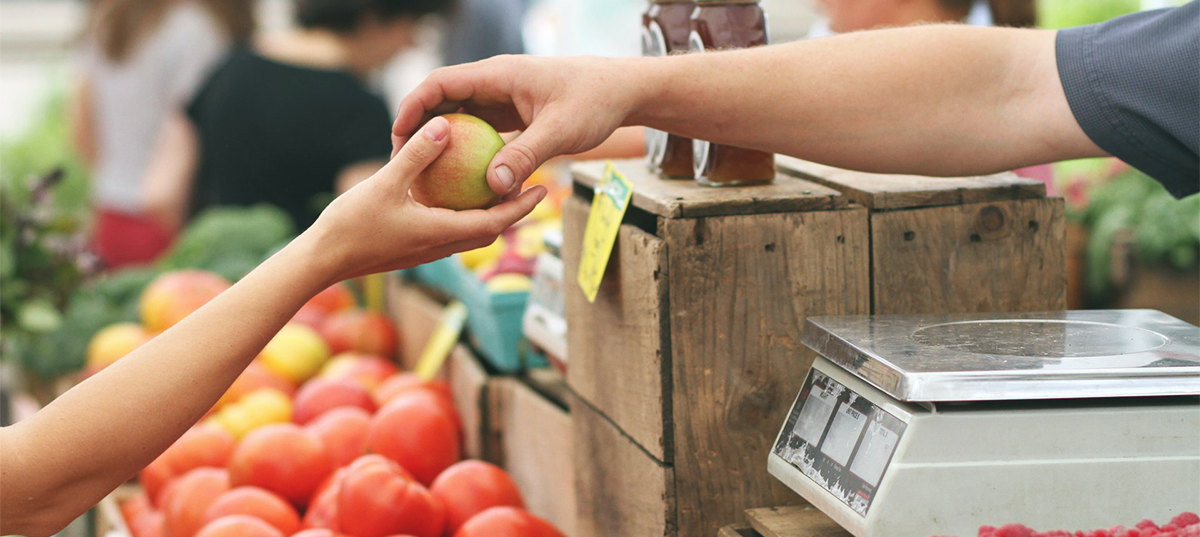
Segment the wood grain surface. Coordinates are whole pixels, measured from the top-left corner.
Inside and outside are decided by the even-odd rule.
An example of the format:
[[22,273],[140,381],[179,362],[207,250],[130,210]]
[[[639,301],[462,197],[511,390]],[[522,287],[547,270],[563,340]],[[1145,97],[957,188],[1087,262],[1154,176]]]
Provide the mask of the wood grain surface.
[[564,203],[564,297],[567,317],[571,327],[568,331],[569,362],[567,371],[568,383],[581,396],[616,423],[658,460],[668,462],[672,460],[671,439],[663,424],[670,412],[671,400],[663,391],[669,380],[669,349],[666,324],[666,249],[664,241],[631,225],[622,225],[594,304],[588,302],[577,280],[582,241],[590,206],[578,197],[571,197]]
[[622,536],[653,537],[687,535],[677,532],[674,522],[675,500],[673,471],[669,466],[657,461],[582,399],[573,394],[568,397],[574,430],[577,517],[576,537],[607,537]]
[[550,401],[517,378],[507,377],[495,380],[491,386],[494,421],[501,432],[500,439],[504,456],[501,465],[509,474],[520,490],[528,511],[549,521],[567,535],[575,535],[576,512],[573,437],[574,433],[571,418],[567,411]]
[[1065,225],[1063,201],[1059,197],[897,211],[877,212],[871,214],[873,270],[874,313],[991,312],[1059,310],[1066,308]]
[[773,439],[807,373],[815,354],[801,343],[800,332],[805,317],[812,315],[862,314],[869,312],[868,246],[865,208],[847,210],[763,215],[664,220],[670,271],[670,312],[674,461],[680,535],[712,535],[747,508],[759,505],[783,505],[800,499],[766,472],[766,460]]
[[[835,189],[780,173],[773,184],[756,186],[715,188],[702,186],[692,180],[664,180],[649,172],[642,160],[616,160],[613,165],[634,185],[633,204],[649,213],[668,218],[687,218],[691,217],[802,211],[826,210],[844,207],[847,202]],[[602,177],[605,167],[605,161],[593,161],[576,164],[572,168],[575,181],[591,189]]]
[[780,155],[776,162],[781,172],[830,187],[842,193],[848,200],[875,210],[888,210],[921,207],[965,204],[1045,197],[1046,189],[1043,183],[1008,172],[995,175],[951,178],[865,173],[836,168]]
[[789,506],[751,509],[746,511],[746,516],[754,530],[764,537],[852,537],[850,533],[842,528],[831,519],[812,506]]

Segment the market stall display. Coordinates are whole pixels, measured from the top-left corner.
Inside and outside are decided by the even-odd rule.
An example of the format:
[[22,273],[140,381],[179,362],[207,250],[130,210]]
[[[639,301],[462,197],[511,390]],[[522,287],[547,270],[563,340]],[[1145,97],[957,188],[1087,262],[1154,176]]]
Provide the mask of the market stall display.
[[987,522],[1016,520],[1039,527],[1106,527],[1150,517],[1166,521],[1200,504],[1200,438],[1196,396],[1200,396],[1200,329],[1151,309],[1030,313],[887,315],[808,318],[802,342],[819,353],[771,450],[767,470],[857,537],[924,537],[930,534],[968,535]]
[[[278,374],[296,392],[292,398],[276,388],[263,387],[226,404],[188,432],[141,473],[142,493],[119,502],[132,536],[162,535],[164,528],[171,536],[218,535],[292,535],[301,530],[329,530],[358,537],[409,534],[420,537],[495,535],[502,531],[518,531],[512,535],[547,537],[563,535],[549,523],[525,510],[526,502],[515,478],[496,465],[459,456],[464,426],[444,381],[423,381],[409,373],[385,371],[373,356],[345,356],[328,361],[308,381],[296,383]],[[245,430],[220,418],[221,414],[240,404],[253,425]],[[271,530],[248,529],[264,525]],[[497,514],[492,508],[508,507]]]
[[[806,178],[793,177],[780,160],[781,172],[769,186],[712,189],[687,181],[662,181],[639,161],[615,161],[614,166],[633,186],[632,196],[595,302],[589,303],[577,281],[590,194],[603,177],[603,165],[583,163],[573,167],[576,195],[565,203],[563,253],[570,361],[567,373],[574,425],[580,535],[607,535],[712,534],[746,508],[795,502],[794,493],[780,487],[763,466],[773,432],[783,420],[813,355],[799,345],[802,320],[811,315],[933,311],[1041,310],[1063,308],[1062,201],[1045,198],[1042,184],[1007,174],[984,178],[926,179],[913,189],[904,181],[831,169]],[[855,179],[873,191],[860,198],[848,184]]]

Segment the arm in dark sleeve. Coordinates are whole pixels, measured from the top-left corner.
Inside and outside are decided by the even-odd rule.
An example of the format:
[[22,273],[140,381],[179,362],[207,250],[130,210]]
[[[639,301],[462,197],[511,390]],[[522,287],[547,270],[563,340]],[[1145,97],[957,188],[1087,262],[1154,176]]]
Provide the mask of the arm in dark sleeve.
[[1200,191],[1200,55],[1200,4],[1195,0],[1181,7],[1136,13],[1098,24],[1059,31],[1056,47],[1059,74],[1070,106],[1079,124],[1096,145],[1161,182],[1174,196],[1181,197]]

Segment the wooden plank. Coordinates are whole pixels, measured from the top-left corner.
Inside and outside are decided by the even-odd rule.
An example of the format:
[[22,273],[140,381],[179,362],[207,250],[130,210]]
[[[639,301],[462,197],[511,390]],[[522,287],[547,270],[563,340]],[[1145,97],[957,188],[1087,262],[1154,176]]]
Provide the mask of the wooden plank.
[[[846,200],[834,189],[780,173],[773,184],[756,186],[717,188],[702,186],[691,180],[664,180],[651,173],[641,159],[615,161],[614,165],[634,186],[633,205],[656,215],[669,218],[677,218],[801,211],[829,210],[846,206]],[[603,175],[605,161],[589,161],[576,164],[572,168],[575,181],[588,188],[593,188]]]
[[404,370],[413,370],[427,341],[440,322],[445,304],[436,299],[425,289],[405,282],[396,274],[391,274],[389,278],[387,298],[389,316],[393,319],[398,338],[398,361]]
[[1062,199],[1050,198],[872,213],[871,219],[874,308],[875,314],[1034,311],[1066,309],[1066,288],[1064,234],[1064,207]]
[[1038,181],[1018,176],[1010,172],[985,176],[951,178],[865,173],[832,167],[779,155],[777,165],[781,171],[840,191],[848,200],[876,210],[882,210],[977,203],[1021,199],[1044,198],[1046,193],[1045,185]]
[[574,329],[568,330],[568,347],[572,350],[566,378],[573,390],[611,419],[658,460],[670,462],[672,455],[670,437],[665,433],[664,420],[670,411],[670,397],[664,397],[664,384],[669,380],[669,348],[666,342],[666,276],[667,270],[665,242],[631,225],[622,225],[595,303],[588,302],[577,280],[582,241],[590,206],[579,197],[571,197],[564,203],[564,296],[567,318]]
[[489,428],[489,409],[486,393],[489,380],[489,376],[479,360],[466,346],[459,344],[453,349],[443,369],[447,381],[450,387],[453,401],[459,413],[463,429],[463,452],[465,458],[474,458],[496,462],[498,450],[495,446],[495,436]]
[[576,537],[601,537],[624,536],[653,537],[700,534],[678,533],[674,523],[675,509],[674,477],[671,467],[657,461],[587,403],[572,393],[569,397],[574,436],[577,514]]
[[718,533],[718,537],[762,537],[748,524],[743,524],[736,524],[723,527],[721,529]]
[[842,528],[822,512],[810,506],[789,506],[785,507],[759,508],[746,510],[746,515],[752,527],[764,537],[852,537],[850,533]]
[[849,210],[663,221],[669,247],[672,370],[674,461],[680,535],[711,535],[746,508],[799,501],[798,497],[766,472],[766,459],[773,439],[807,373],[814,353],[801,344],[800,331],[805,317],[812,315],[861,314],[869,312],[868,237],[866,210],[860,207]]
[[574,535],[576,519],[573,432],[571,417],[566,410],[556,405],[518,379],[502,379],[492,386],[498,393],[499,406],[496,413],[503,447],[504,459],[502,464],[522,492],[527,511],[546,519],[567,535]]

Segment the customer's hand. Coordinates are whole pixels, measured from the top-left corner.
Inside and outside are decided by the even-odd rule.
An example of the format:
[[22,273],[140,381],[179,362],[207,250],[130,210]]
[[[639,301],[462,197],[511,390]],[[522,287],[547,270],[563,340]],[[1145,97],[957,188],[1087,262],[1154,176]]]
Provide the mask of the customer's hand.
[[415,201],[409,194],[409,188],[418,174],[438,157],[445,148],[450,126],[444,118],[434,118],[408,140],[394,157],[378,172],[335,199],[301,238],[310,242],[308,250],[328,260],[322,268],[332,282],[363,275],[406,268],[443,258],[455,253],[488,245],[503,231],[529,213],[547,194],[545,187],[533,187],[515,199],[484,210],[457,211],[427,207]]
[[493,190],[502,195],[512,195],[538,166],[555,156],[582,152],[596,147],[625,122],[635,106],[642,88],[636,80],[623,79],[626,64],[637,59],[585,58],[542,58],[526,56],[500,56],[479,62],[436,70],[403,100],[393,127],[393,145],[398,151],[422,124],[437,115],[461,111],[480,117],[502,132],[524,131],[494,157],[486,174]]

